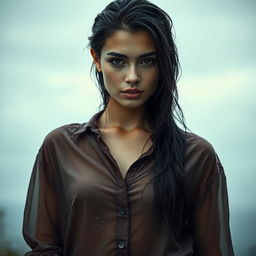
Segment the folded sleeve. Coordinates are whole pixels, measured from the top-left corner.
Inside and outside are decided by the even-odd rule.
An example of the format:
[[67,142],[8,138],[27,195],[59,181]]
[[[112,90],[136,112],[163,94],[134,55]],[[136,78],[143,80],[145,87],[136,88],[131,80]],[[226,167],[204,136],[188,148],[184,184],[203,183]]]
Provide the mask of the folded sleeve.
[[226,178],[223,167],[216,153],[212,153],[205,165],[204,173],[209,176],[202,178],[206,181],[197,194],[192,221],[193,221],[193,228],[195,243],[195,249],[196,255],[203,256],[234,256],[229,224],[229,209],[227,187],[226,182]]
[[27,256],[58,256],[62,255],[61,243],[59,234],[59,230],[57,214],[58,212],[56,202],[57,204],[55,190],[51,172],[52,172],[47,156],[43,144],[38,153],[33,168],[28,190],[27,195],[23,219],[23,235],[26,242],[32,250],[24,254]]

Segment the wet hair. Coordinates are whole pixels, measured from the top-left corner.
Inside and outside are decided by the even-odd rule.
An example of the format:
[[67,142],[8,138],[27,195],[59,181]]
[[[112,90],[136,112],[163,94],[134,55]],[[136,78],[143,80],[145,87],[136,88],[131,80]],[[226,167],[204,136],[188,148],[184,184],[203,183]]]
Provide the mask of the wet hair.
[[[96,16],[92,29],[92,34],[89,38],[89,47],[94,49],[98,58],[101,56],[101,50],[107,38],[118,30],[123,30],[134,32],[143,30],[148,32],[155,43],[157,63],[157,68],[159,75],[159,83],[157,88],[153,95],[147,100],[145,114],[152,130],[151,138],[154,145],[155,168],[152,169],[152,182],[154,190],[153,214],[158,227],[163,223],[167,224],[169,228],[175,229],[184,223],[184,216],[186,204],[186,200],[183,171],[184,165],[185,139],[185,132],[176,123],[177,120],[183,127],[186,130],[184,115],[178,103],[177,81],[179,74],[179,61],[174,40],[172,20],[167,13],[155,5],[145,0],[116,0],[107,5],[103,11]],[[102,101],[103,110],[105,110],[108,103],[109,95],[105,87],[102,73],[98,71],[93,63],[91,72],[95,72],[98,87],[102,96]]]

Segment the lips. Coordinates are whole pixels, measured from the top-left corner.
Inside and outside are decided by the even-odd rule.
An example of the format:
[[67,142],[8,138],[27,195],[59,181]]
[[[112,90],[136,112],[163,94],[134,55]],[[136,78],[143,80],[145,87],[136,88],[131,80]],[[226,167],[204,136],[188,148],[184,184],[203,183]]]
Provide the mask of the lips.
[[131,88],[124,90],[121,92],[126,93],[133,94],[142,93],[142,91],[136,88]]

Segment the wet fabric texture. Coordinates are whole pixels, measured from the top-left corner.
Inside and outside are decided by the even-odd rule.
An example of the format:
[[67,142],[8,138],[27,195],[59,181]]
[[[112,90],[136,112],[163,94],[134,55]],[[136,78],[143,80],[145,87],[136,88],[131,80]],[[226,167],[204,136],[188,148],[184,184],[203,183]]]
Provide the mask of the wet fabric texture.
[[157,229],[152,215],[153,187],[149,183],[154,166],[153,145],[132,164],[123,179],[120,171],[107,146],[101,138],[97,125],[97,120],[101,112],[92,117],[88,123],[80,124],[70,124],[56,129],[47,135],[37,155],[30,180],[24,214],[23,231],[24,238],[32,250],[24,255],[31,256],[132,256],[187,256],[191,255],[204,256],[229,256],[233,255],[229,224],[229,212],[226,179],[222,165],[212,145],[204,139],[192,133],[186,133],[186,148],[184,174],[188,184],[189,214],[191,221],[181,227],[178,235],[164,227]]

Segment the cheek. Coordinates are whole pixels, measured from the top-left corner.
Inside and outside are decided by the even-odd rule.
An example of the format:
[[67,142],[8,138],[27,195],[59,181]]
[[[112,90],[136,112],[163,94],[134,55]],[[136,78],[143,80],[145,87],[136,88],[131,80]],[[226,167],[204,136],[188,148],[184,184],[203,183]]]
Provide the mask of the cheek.
[[120,81],[121,77],[121,76],[117,71],[110,67],[107,67],[107,66],[102,70],[103,74],[104,82],[106,87],[113,86],[115,86],[116,83]]
[[152,89],[157,87],[159,79],[159,76],[156,70],[153,70],[147,74],[146,78],[148,83],[152,88]]

